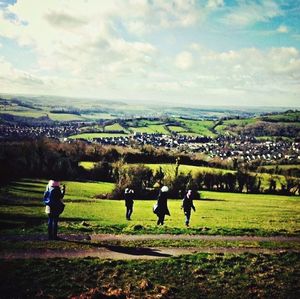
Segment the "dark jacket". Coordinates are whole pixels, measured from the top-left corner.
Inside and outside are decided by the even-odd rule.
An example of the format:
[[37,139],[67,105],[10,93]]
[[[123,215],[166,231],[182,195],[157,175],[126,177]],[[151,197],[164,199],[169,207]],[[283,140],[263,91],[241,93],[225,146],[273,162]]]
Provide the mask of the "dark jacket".
[[157,215],[169,215],[170,217],[170,213],[168,209],[167,202],[167,192],[160,192],[158,196],[157,203]]
[[49,205],[50,207],[50,213],[54,215],[58,215],[62,213],[64,209],[64,204],[62,201],[62,200],[64,196],[64,191],[60,191],[62,190],[58,187],[50,187],[44,194],[44,201],[45,205]]
[[192,194],[189,198],[186,194],[183,199],[182,206],[185,212],[186,211],[190,211],[191,209],[192,207],[195,212],[195,206],[193,204],[193,196]]
[[132,192],[126,192],[124,193],[125,205],[127,207],[132,207],[133,205],[133,201],[134,193]]

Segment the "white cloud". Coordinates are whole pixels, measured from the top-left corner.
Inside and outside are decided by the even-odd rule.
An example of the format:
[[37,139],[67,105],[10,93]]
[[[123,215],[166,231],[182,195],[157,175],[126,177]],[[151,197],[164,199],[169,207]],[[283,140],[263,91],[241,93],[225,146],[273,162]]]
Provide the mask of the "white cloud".
[[[226,51],[211,50],[200,44],[180,45],[180,49],[166,50],[148,41],[149,32],[159,40],[161,31],[171,33],[180,28],[184,31],[190,26],[199,25],[206,15],[216,9],[222,7],[222,13],[227,13],[223,21],[233,25],[248,25],[258,21],[264,22],[283,13],[274,1],[240,1],[237,8],[226,8],[223,0],[210,0],[199,10],[199,2],[186,0],[165,1],[129,0],[102,1],[94,0],[77,0],[75,6],[73,2],[60,0],[45,1],[35,0],[20,1],[0,11],[0,35],[18,42],[21,47],[25,45],[35,54],[38,64],[34,69],[23,71],[18,69],[4,59],[0,60],[0,85],[2,90],[38,93],[45,92],[66,95],[85,95],[112,98],[126,97],[156,99],[161,95],[174,99],[190,98],[195,100],[202,98],[212,99],[214,97],[222,99],[257,96],[261,92],[268,98],[275,98],[279,89],[282,94],[299,94],[300,62],[300,54],[296,48],[275,48],[264,51],[254,48]],[[282,25],[277,30],[282,33],[289,29]],[[14,14],[14,19],[7,16]]]
[[149,33],[153,31],[164,29],[193,26],[203,19],[207,12],[199,9],[195,0],[169,0],[171,1],[160,0],[150,1],[144,0],[138,1],[129,1],[130,8],[124,6],[124,12],[121,17],[124,25],[130,33],[137,35],[141,35]]
[[280,25],[277,29],[276,31],[280,33],[288,33],[289,32],[288,27],[284,25]]
[[187,51],[183,51],[177,55],[175,60],[175,64],[179,69],[186,70],[190,69],[193,65],[193,55],[191,53]]
[[208,0],[206,7],[212,9],[213,9],[224,6],[224,0]]
[[283,15],[283,12],[279,6],[278,2],[271,0],[265,0],[260,2],[252,1],[239,1],[239,5],[230,9],[229,13],[223,18],[223,22],[228,25],[241,26],[245,26],[252,25],[258,22],[266,22],[275,17]]
[[0,78],[0,86],[1,90],[16,92],[15,87],[20,88],[29,92],[31,88],[43,86],[44,82],[38,77],[34,76],[34,75],[24,71],[14,68],[11,63],[7,62],[3,57],[0,57],[0,67],[1,71]]
[[[119,35],[117,26],[113,20],[117,17],[121,20],[132,13],[124,1],[110,1],[99,3],[99,1],[92,0],[88,2],[81,0],[76,2],[76,6],[67,1],[54,0],[46,4],[35,0],[19,1],[14,5],[9,7],[8,12],[13,13],[20,22],[16,23],[11,19],[7,18],[3,12],[0,17],[0,35],[17,40],[21,46],[25,45],[32,46],[36,54],[41,70],[52,70],[58,72],[68,72],[73,76],[84,78],[96,76],[105,78],[109,80],[134,71],[138,73],[145,72],[148,65],[152,61],[156,51],[155,47],[146,42],[126,41]],[[140,4],[140,11],[143,11]]]

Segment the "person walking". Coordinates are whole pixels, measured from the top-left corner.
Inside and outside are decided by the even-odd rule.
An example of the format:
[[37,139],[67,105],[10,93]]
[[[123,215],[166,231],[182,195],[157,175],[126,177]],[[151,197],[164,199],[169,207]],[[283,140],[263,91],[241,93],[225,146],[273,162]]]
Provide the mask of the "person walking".
[[46,206],[46,207],[45,211],[48,216],[48,239],[51,240],[57,240],[59,239],[57,235],[58,229],[58,222],[59,216],[63,211],[65,206],[62,200],[65,194],[65,186],[64,184],[61,190],[60,186],[59,182],[54,180],[50,180],[47,186],[46,190],[44,194],[44,199],[43,199]]
[[168,190],[169,190],[167,186],[163,186],[160,191],[158,197],[157,202],[157,206],[155,212],[157,215],[158,216],[157,225],[163,225],[164,223],[165,215],[171,216],[167,205]]
[[193,203],[193,199],[194,195],[192,190],[188,190],[186,194],[183,199],[182,203],[182,207],[180,207],[184,210],[185,218],[185,224],[188,228],[189,225],[191,213],[191,209],[194,209],[192,210],[196,211],[195,207]]
[[134,194],[134,190],[127,188],[126,187],[124,194],[125,203],[126,209],[126,218],[127,220],[131,220],[131,216],[133,211],[133,206],[134,200],[133,202]]

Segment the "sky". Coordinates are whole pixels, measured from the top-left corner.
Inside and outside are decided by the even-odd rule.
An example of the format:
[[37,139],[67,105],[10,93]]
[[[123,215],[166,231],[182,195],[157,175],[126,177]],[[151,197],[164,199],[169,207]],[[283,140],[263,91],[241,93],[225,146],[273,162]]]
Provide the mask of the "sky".
[[126,100],[134,100],[149,104],[168,102],[175,105],[252,106],[281,106],[300,107],[300,0],[108,0],[12,0],[6,1],[0,0],[0,93],[52,95],[72,97]]

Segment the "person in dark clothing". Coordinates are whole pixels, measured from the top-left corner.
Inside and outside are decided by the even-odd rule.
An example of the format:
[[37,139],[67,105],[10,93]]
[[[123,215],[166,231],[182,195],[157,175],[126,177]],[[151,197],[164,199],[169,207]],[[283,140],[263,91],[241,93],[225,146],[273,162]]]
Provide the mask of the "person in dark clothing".
[[62,202],[65,192],[65,186],[64,184],[61,190],[59,181],[50,180],[47,186],[46,190],[44,194],[44,202],[46,206],[46,212],[48,215],[48,236],[49,240],[57,240],[59,239],[57,235],[58,227],[58,223],[59,215],[63,212],[65,204]]
[[157,225],[161,224],[162,226],[164,223],[165,215],[169,215],[170,217],[170,212],[169,212],[167,204],[168,188],[167,186],[163,186],[160,191],[157,201],[157,207],[155,213],[157,214],[158,218]]
[[125,203],[126,209],[126,218],[127,220],[131,220],[131,216],[133,211],[133,206],[134,200],[133,202],[134,194],[134,190],[127,188],[126,187],[124,194]]
[[195,212],[196,211],[195,207],[193,203],[193,194],[192,190],[188,190],[188,191],[184,197],[182,203],[182,207],[184,211],[185,217],[185,222],[186,226],[189,226],[190,218],[191,214],[191,210],[192,208]]

